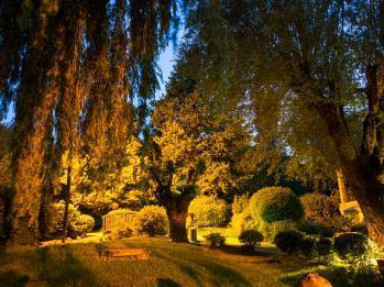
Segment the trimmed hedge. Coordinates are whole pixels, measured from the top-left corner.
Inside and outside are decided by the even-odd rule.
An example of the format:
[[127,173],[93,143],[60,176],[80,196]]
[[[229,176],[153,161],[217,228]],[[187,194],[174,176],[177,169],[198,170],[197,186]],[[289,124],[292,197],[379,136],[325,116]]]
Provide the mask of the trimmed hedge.
[[303,218],[304,212],[300,201],[297,196],[293,193],[291,189],[287,188],[279,187],[268,187],[260,190],[251,197],[249,208],[252,215],[255,219],[259,218],[269,223],[279,221],[290,220],[297,221]]
[[304,234],[300,232],[293,230],[290,231],[287,231],[281,232],[277,234],[274,240],[274,242],[279,249],[284,252],[291,255],[292,254],[301,250],[301,244],[304,239]]
[[341,258],[346,259],[349,257],[359,257],[365,254],[368,250],[368,238],[364,234],[351,232],[346,232],[348,233],[343,233],[336,237],[335,240],[334,247],[338,254]]
[[255,230],[245,230],[240,234],[239,239],[240,242],[246,245],[254,246],[258,243],[263,241],[264,239],[263,235],[259,232]]

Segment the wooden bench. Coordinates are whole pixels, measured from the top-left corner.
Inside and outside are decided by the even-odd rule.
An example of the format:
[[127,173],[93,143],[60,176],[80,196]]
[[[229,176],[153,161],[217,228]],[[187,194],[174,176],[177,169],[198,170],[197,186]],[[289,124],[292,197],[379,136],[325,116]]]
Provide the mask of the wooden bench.
[[149,251],[145,249],[105,249],[100,252],[100,260],[103,261],[114,261],[133,260],[148,260],[149,258]]

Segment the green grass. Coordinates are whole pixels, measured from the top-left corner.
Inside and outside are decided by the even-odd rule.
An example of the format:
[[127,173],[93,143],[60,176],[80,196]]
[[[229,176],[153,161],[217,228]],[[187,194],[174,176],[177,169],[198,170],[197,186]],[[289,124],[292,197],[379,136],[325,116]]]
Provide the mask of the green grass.
[[[251,256],[241,255],[239,247],[226,248],[222,250],[213,250],[206,247],[187,244],[175,244],[164,238],[155,238],[137,237],[124,240],[105,243],[104,247],[113,248],[147,248],[150,252],[150,259],[146,261],[123,261],[107,262],[99,261],[98,251],[102,248],[100,244],[93,242],[62,245],[52,245],[44,247],[16,247],[10,248],[5,252],[0,249],[0,286],[135,286],[266,286],[270,287],[285,286],[294,286],[297,282],[297,278],[309,268],[302,259],[277,256]],[[321,272],[327,272],[328,278],[334,278],[332,269],[323,267]],[[333,286],[354,286],[338,283]],[[338,276],[343,273],[338,271]]]
[[225,238],[226,236],[226,244],[233,245],[241,245],[241,244],[238,239],[239,233],[234,230],[229,228],[221,227],[209,227],[203,228],[199,227],[197,230],[198,240],[202,242],[204,242],[205,241],[204,236],[209,234],[212,233],[221,233]]

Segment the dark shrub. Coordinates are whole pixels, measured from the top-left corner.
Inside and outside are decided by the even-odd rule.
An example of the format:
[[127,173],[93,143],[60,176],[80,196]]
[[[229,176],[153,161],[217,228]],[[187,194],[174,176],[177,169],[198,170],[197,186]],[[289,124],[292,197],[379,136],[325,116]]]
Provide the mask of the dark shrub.
[[319,256],[328,256],[330,255],[332,251],[333,243],[332,239],[328,238],[321,238],[316,244],[316,252],[317,252]]
[[255,230],[246,230],[242,232],[239,237],[239,241],[244,244],[247,245],[254,247],[258,242],[262,242],[264,238],[262,234],[259,232]]
[[220,247],[224,245],[225,241],[225,237],[223,236],[219,233],[211,233],[211,234],[204,236],[207,242],[207,245],[211,248]]
[[307,258],[311,258],[315,256],[316,254],[316,246],[317,240],[309,237],[304,239],[300,242],[299,243],[299,247],[303,255],[307,257]]
[[368,235],[368,231],[367,226],[366,224],[356,224],[351,227],[351,232],[356,232],[364,234],[364,235]]
[[368,250],[368,238],[364,234],[358,233],[348,232],[339,235],[335,240],[334,247],[340,257],[344,259],[352,259],[364,255]]
[[288,220],[295,221],[300,220],[303,216],[303,209],[301,205],[300,201],[294,193],[289,188],[275,187],[268,187],[260,190],[251,197],[250,204],[250,211],[254,219],[260,218],[265,221],[271,223],[271,222]]
[[293,231],[286,231],[278,233],[275,237],[274,242],[276,245],[280,250],[289,254],[292,254],[300,250],[300,245],[303,240],[304,240],[304,236],[302,232],[295,231],[291,230]]

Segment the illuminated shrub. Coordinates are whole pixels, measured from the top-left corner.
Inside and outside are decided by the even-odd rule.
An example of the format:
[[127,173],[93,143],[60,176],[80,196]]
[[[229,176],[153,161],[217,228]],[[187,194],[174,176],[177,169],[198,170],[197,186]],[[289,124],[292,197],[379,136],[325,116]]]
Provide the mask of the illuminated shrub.
[[283,221],[287,220],[296,221],[300,220],[303,216],[303,209],[299,199],[297,197],[289,188],[275,187],[268,187],[260,190],[251,197],[250,204],[250,211],[254,219],[258,219],[258,218],[269,223],[279,221]]
[[331,218],[336,215],[340,215],[338,207],[332,199],[331,197],[317,193],[308,193],[300,197],[300,200],[304,210],[305,219],[318,223],[322,223],[320,224],[326,223]]
[[[106,221],[106,230],[111,233],[110,239],[120,239],[129,237],[133,236],[135,219],[137,212],[129,209],[118,209],[112,211],[108,213],[104,219]],[[106,219],[108,216],[108,220]]]
[[[45,236],[47,239],[51,239],[60,237],[63,233],[63,225],[65,204],[64,201],[58,201],[50,204],[45,215],[46,217],[46,231]],[[86,215],[82,215],[72,204],[69,205],[68,220],[68,235],[72,237],[80,236],[84,236],[88,232],[92,230],[94,226],[94,219],[90,216]]]
[[291,230],[293,231],[286,231],[278,233],[274,239],[274,242],[279,249],[284,252],[288,254],[292,254],[299,251],[301,247],[301,244],[304,239],[304,237],[303,233],[297,231]]
[[246,230],[242,232],[239,237],[239,241],[244,244],[252,247],[252,248],[256,246],[257,243],[262,242],[264,238],[263,235],[259,232],[255,230]]
[[95,221],[93,217],[88,215],[82,214],[80,214],[77,219],[72,226],[74,230],[78,236],[85,236],[85,235],[93,230],[95,223]]
[[161,235],[165,235],[167,232],[168,221],[165,209],[161,207],[157,206],[146,206],[139,211],[135,217],[133,229],[135,233],[140,234],[140,235],[145,234],[151,236]]
[[335,249],[340,257],[343,259],[346,259],[352,261],[357,258],[363,256],[368,250],[368,238],[363,234],[359,233],[347,232],[340,235],[336,237],[334,245]]
[[232,205],[232,213],[233,215],[237,215],[243,213],[244,213],[248,206],[249,202],[249,198],[245,195],[240,195],[242,196],[235,196]]
[[217,227],[226,225],[228,223],[229,215],[229,211],[228,206],[224,200],[219,199],[212,196],[198,196],[190,204],[188,212],[193,213],[196,221],[196,225],[200,227]]
[[206,240],[207,244],[210,248],[214,248],[223,246],[226,240],[224,236],[223,236],[219,233],[211,233],[211,234],[204,236]]

